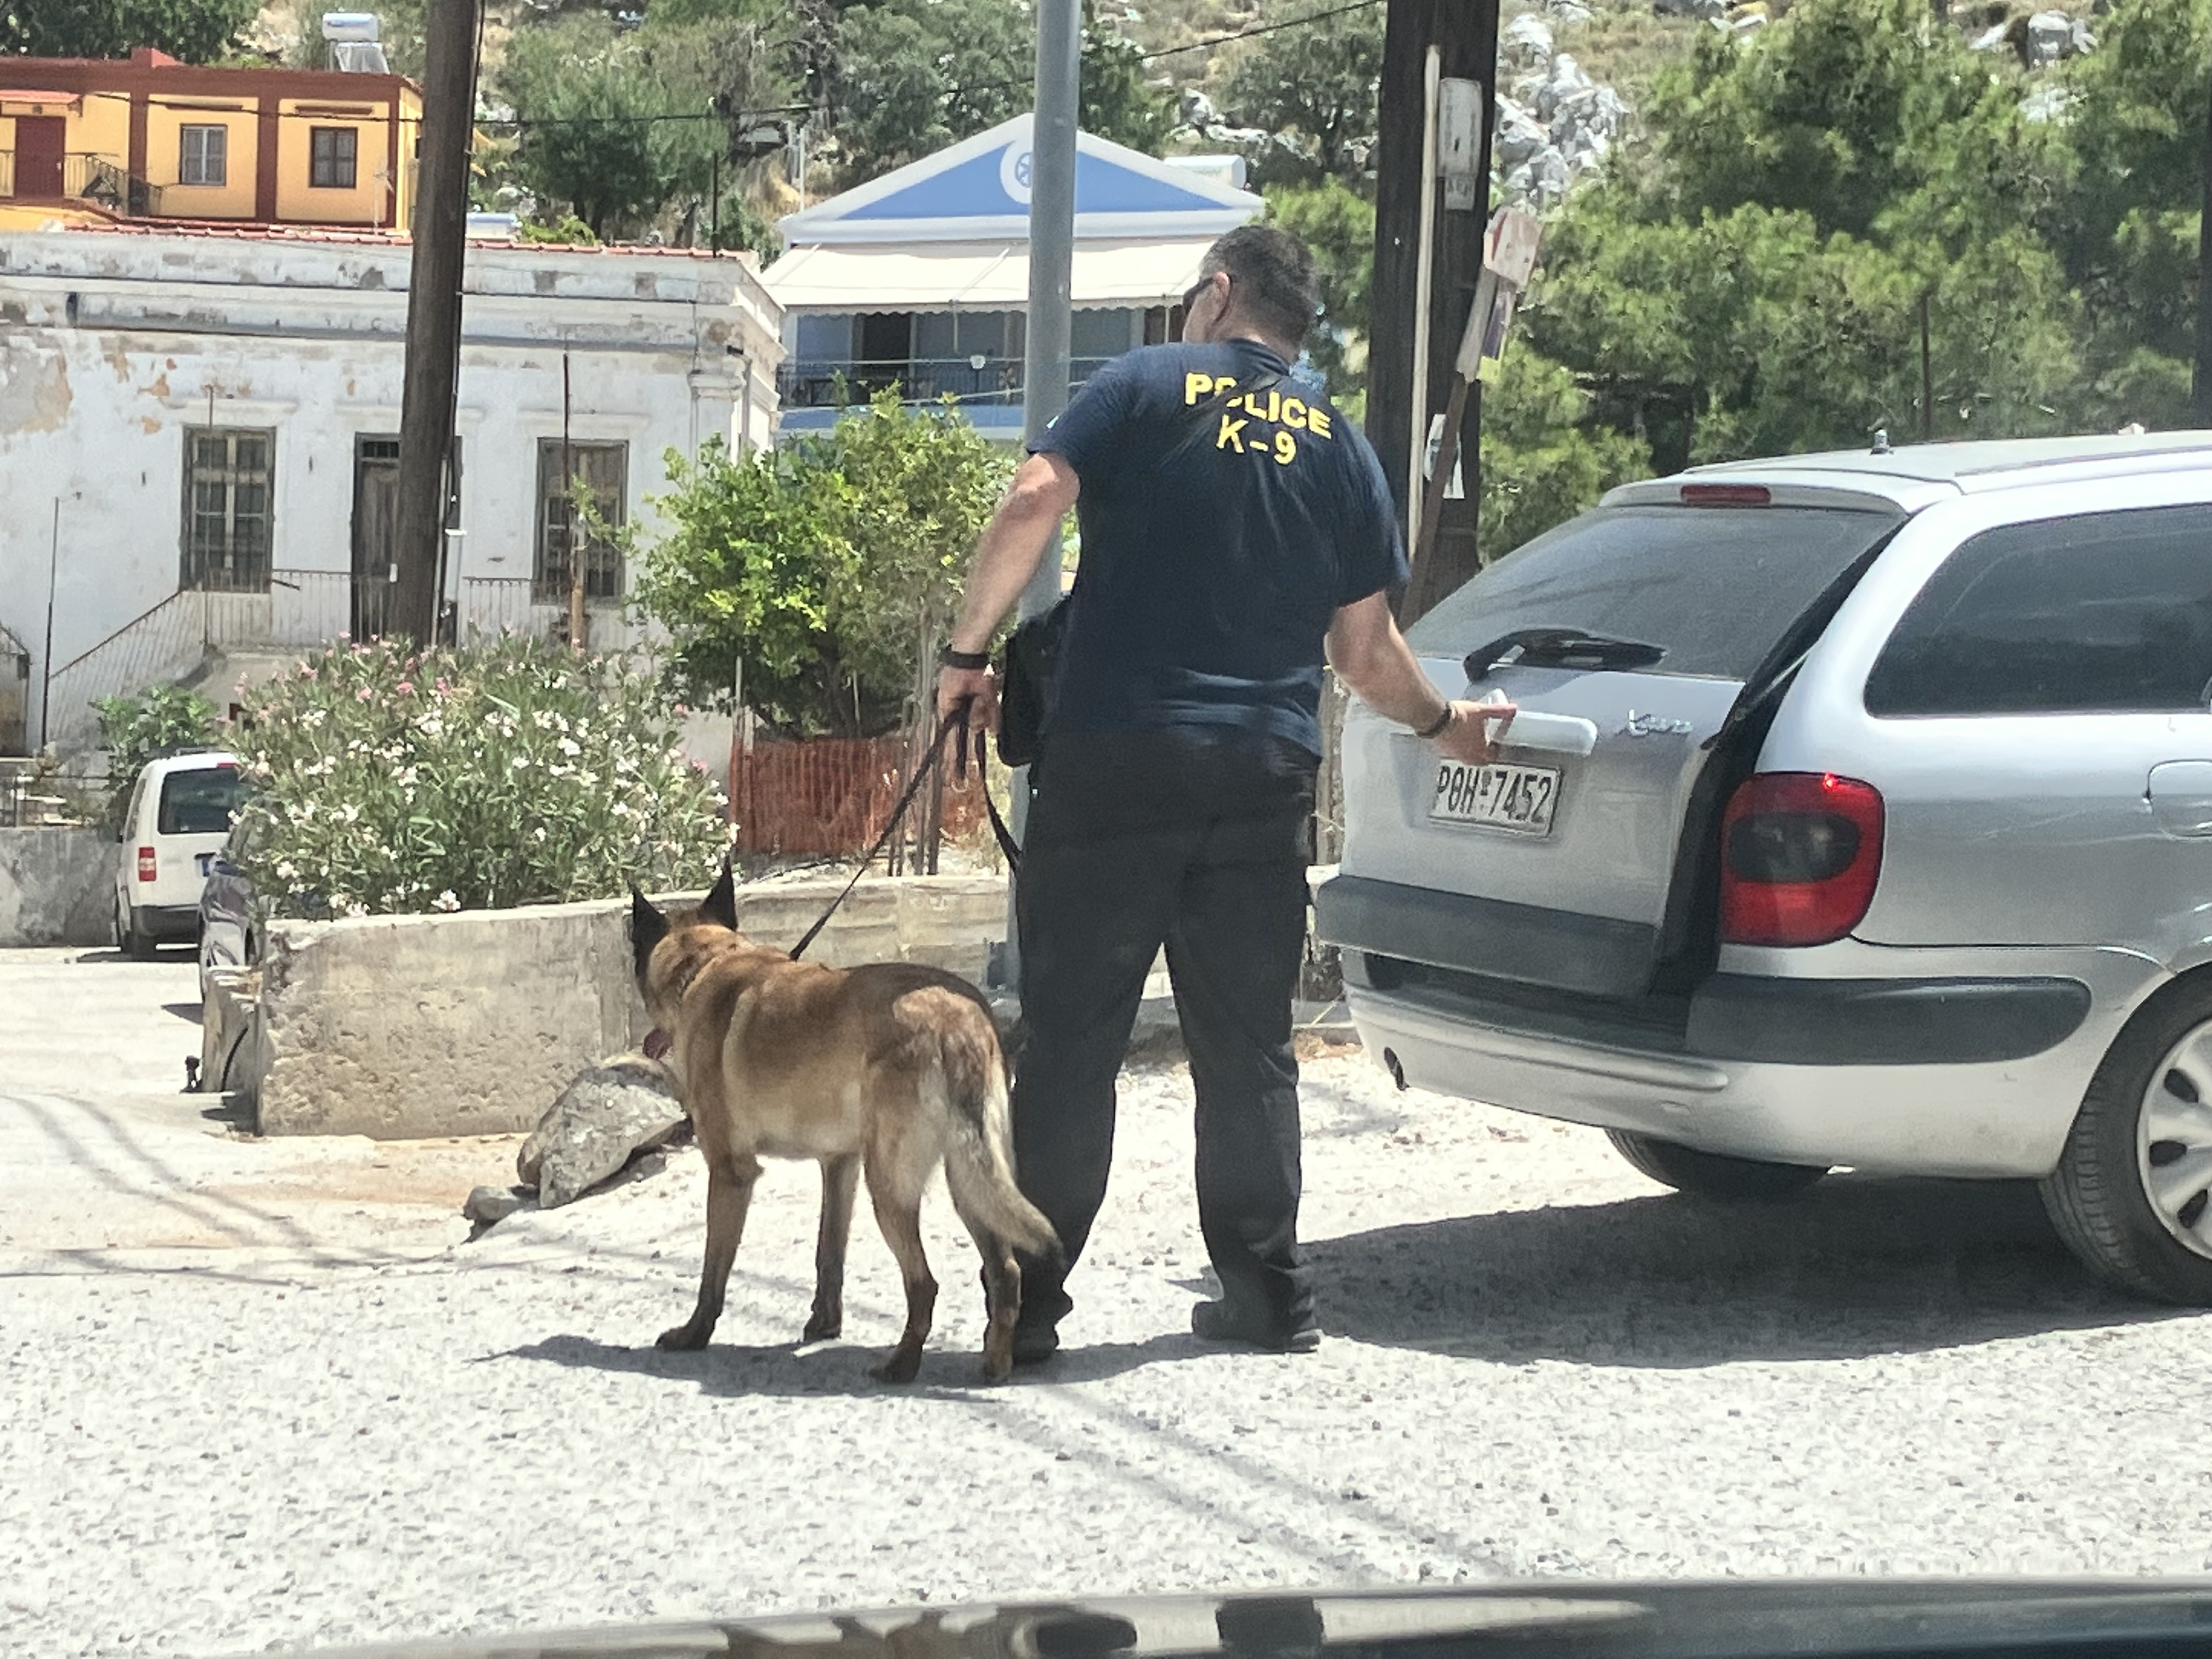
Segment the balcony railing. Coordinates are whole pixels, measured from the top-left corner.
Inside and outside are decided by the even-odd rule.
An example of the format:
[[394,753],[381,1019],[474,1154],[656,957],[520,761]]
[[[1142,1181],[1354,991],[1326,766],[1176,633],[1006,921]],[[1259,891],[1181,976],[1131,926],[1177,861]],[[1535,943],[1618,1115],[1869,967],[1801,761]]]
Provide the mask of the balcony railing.
[[[1020,361],[988,356],[945,359],[895,361],[786,361],[778,369],[778,392],[785,408],[822,408],[862,403],[878,392],[896,386],[903,402],[932,403],[949,396],[960,401],[1012,405],[1021,403],[1024,366]],[[1071,361],[1071,385],[1080,384],[1103,366],[1107,358],[1078,358]]]

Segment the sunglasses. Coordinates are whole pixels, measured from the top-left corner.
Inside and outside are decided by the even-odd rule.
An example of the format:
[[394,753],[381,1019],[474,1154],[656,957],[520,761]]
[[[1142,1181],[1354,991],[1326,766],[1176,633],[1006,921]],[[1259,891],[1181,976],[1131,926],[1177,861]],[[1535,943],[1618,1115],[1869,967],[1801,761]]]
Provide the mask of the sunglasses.
[[1210,276],[1200,278],[1185,291],[1181,302],[1181,307],[1187,315],[1199,297],[1212,286],[1213,278]]

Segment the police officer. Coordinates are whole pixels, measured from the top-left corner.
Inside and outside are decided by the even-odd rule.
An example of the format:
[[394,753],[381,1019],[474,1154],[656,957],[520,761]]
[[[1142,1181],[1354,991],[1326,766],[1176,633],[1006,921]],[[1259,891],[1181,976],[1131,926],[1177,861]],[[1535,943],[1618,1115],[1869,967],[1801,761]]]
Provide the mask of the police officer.
[[1097,373],[1032,448],[977,548],[938,688],[946,714],[967,699],[975,726],[995,726],[995,689],[984,653],[1067,511],[1078,510],[1082,539],[1053,702],[1036,764],[1016,902],[1026,1039],[1012,1096],[1018,1181],[1064,1241],[1063,1261],[1026,1261],[1016,1359],[1035,1364],[1053,1354],[1071,1302],[1064,1284],[1103,1201],[1110,1162],[1117,1077],[1151,967],[1164,944],[1196,1092],[1196,1181],[1201,1230],[1224,1294],[1193,1310],[1198,1336],[1275,1352],[1309,1352],[1320,1338],[1296,1237],[1302,1162],[1291,1010],[1304,941],[1323,655],[1358,696],[1457,759],[1478,764],[1492,757],[1492,725],[1509,710],[1446,699],[1434,689],[1396,629],[1386,593],[1408,573],[1384,477],[1360,431],[1289,371],[1320,308],[1314,259],[1301,242],[1278,229],[1246,226],[1214,243],[1185,302],[1183,343],[1132,350]]

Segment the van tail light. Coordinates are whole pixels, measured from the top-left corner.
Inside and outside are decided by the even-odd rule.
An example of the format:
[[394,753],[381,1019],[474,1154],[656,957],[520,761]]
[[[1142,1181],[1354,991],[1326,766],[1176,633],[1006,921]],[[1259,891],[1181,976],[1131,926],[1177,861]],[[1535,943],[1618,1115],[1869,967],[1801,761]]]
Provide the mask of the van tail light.
[[1777,773],[1754,775],[1738,787],[1723,818],[1721,936],[1725,944],[1801,947],[1829,943],[1848,935],[1869,908],[1880,874],[1885,822],[1883,802],[1878,790],[1865,782],[1827,774]]
[[141,846],[137,852],[137,879],[142,883],[154,883],[157,877],[156,849],[151,846]]

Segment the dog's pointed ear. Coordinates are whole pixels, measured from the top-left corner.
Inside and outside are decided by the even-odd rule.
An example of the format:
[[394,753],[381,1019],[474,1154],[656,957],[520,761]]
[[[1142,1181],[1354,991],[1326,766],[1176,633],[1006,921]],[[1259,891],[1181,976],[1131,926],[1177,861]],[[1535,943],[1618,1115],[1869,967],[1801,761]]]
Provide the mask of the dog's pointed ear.
[[734,873],[731,860],[726,856],[719,878],[706,896],[701,907],[701,915],[732,932],[738,931],[735,893]]
[[664,914],[648,900],[633,883],[630,887],[632,907],[629,927],[636,972],[641,982],[644,979],[653,950],[670,930]]

